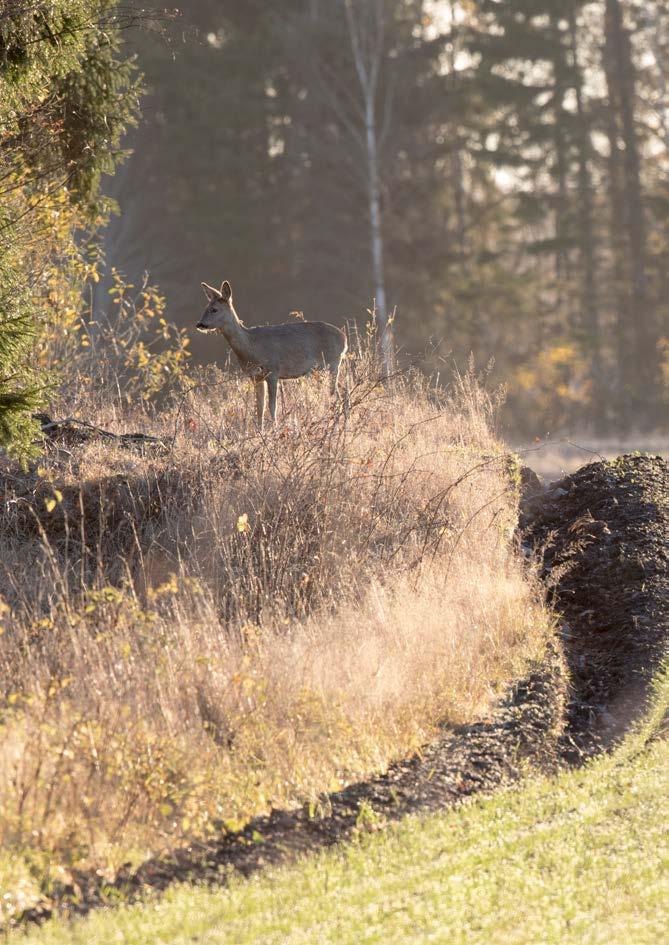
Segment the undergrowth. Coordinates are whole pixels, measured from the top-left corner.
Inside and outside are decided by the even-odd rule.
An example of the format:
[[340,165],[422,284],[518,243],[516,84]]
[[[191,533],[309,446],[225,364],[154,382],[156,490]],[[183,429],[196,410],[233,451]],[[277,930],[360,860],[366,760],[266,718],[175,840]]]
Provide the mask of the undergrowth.
[[92,868],[111,878],[122,863],[136,863],[180,843],[235,827],[268,808],[302,803],[374,771],[425,743],[441,725],[468,722],[486,713],[501,690],[543,651],[551,620],[514,546],[517,497],[504,448],[494,433],[495,402],[470,374],[442,392],[411,371],[381,382],[373,339],[353,344],[348,363],[349,410],[334,409],[318,376],[286,384],[277,426],[261,435],[255,427],[250,382],[217,368],[179,373],[178,381],[152,401],[103,374],[96,387],[89,344],[54,409],[113,431],[149,431],[163,442],[132,451],[102,440],[47,445],[39,464],[27,472],[5,463],[0,583],[0,842],[16,876],[4,900],[5,918],[45,896],[76,895],[79,871]]

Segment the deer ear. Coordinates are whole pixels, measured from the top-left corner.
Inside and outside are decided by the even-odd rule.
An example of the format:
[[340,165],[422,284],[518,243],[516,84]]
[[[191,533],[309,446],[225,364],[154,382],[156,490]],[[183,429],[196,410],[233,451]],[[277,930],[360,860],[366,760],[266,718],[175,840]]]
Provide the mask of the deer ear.
[[220,297],[219,291],[206,283],[202,281],[201,285],[205,294],[207,298],[210,302]]
[[232,296],[232,292],[230,283],[226,280],[221,284],[220,294],[224,302],[226,302],[230,300]]

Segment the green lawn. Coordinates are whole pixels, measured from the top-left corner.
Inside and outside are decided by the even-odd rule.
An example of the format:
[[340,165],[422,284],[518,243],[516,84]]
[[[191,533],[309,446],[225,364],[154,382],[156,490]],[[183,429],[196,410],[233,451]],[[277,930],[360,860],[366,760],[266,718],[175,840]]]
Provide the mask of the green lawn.
[[167,945],[242,943],[335,943],[343,945],[438,942],[450,945],[591,945],[661,945],[669,928],[669,834],[667,826],[669,787],[669,741],[649,738],[660,719],[656,711],[654,721],[626,741],[616,755],[601,758],[581,770],[552,779],[542,779],[442,815],[409,819],[384,831],[365,835],[356,844],[221,890],[179,887],[153,903],[98,913],[76,924],[52,923],[18,941],[56,945]]

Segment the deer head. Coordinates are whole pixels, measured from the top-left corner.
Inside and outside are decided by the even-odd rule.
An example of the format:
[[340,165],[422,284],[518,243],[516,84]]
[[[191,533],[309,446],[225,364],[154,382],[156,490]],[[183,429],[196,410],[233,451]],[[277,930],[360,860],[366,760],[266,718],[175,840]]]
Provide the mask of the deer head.
[[224,329],[237,319],[232,304],[232,292],[230,284],[227,280],[222,283],[220,290],[213,287],[203,282],[201,284],[208,301],[208,305],[200,320],[195,326],[198,331],[209,332]]

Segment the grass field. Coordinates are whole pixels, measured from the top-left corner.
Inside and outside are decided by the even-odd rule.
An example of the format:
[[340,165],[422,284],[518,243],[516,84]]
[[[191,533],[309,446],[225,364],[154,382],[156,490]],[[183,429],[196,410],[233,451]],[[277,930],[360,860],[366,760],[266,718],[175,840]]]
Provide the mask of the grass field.
[[660,945],[669,926],[669,836],[666,825],[666,799],[669,794],[669,741],[658,736],[665,721],[669,690],[665,676],[652,716],[613,755],[603,756],[580,770],[528,782],[517,788],[438,816],[411,818],[386,830],[370,833],[361,828],[359,843],[249,881],[234,880],[226,890],[182,887],[149,904],[98,913],[76,924],[54,923],[10,942],[38,945],[126,945],[206,943],[210,945],[351,943],[444,943],[461,945]]

